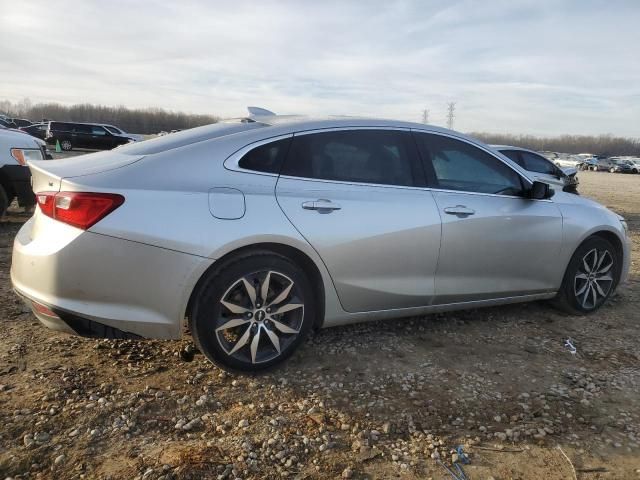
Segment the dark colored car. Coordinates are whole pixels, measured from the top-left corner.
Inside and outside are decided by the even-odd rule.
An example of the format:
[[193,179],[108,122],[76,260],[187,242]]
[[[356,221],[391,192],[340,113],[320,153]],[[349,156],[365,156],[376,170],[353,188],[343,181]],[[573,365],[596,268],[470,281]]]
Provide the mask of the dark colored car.
[[0,126],[7,128],[17,128],[17,126],[13,121],[12,119],[6,118],[0,118]]
[[18,128],[27,127],[33,124],[30,120],[17,118],[11,118],[12,121]]
[[621,159],[611,159],[610,162],[609,172],[614,173],[634,173],[634,165],[630,161]]
[[29,126],[21,127],[19,129],[35,137],[40,139],[45,140],[47,131],[48,125],[47,123],[37,123]]
[[49,123],[46,135],[46,142],[55,145],[58,141],[62,150],[68,151],[74,148],[84,149],[107,150],[112,149],[120,145],[135,141],[131,138],[112,134],[103,125],[97,124],[70,122],[63,122],[51,121]]

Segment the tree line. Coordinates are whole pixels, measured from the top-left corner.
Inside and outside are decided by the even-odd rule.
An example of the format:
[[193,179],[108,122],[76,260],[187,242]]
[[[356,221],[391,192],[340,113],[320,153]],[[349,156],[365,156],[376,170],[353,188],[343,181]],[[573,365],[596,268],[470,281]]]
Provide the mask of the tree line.
[[113,124],[128,132],[143,134],[150,134],[177,129],[186,129],[217,122],[219,118],[213,115],[192,114],[170,111],[159,108],[133,109],[122,106],[115,107],[100,105],[86,104],[64,105],[52,102],[31,104],[30,100],[26,99],[19,102],[0,101],[0,112],[12,117],[29,119],[34,122],[44,120],[67,121],[94,123]]
[[528,135],[498,134],[475,132],[470,135],[488,144],[510,145],[540,151],[549,151],[575,154],[584,153],[606,156],[640,156],[640,139],[618,137],[611,135],[563,135],[555,137],[540,137]]
[[[32,121],[49,120],[104,123],[115,125],[130,133],[150,134],[177,129],[186,129],[217,122],[219,118],[214,115],[191,114],[165,110],[161,108],[131,109],[124,106],[115,107],[89,104],[64,105],[52,102],[33,104],[28,98],[18,102],[0,101],[0,112],[13,117],[26,118]],[[640,139],[619,137],[611,135],[564,135],[552,137],[543,137],[527,135],[497,134],[474,132],[472,136],[486,143],[518,146],[539,151],[550,151],[566,153],[588,153],[606,156],[633,155],[640,156]]]

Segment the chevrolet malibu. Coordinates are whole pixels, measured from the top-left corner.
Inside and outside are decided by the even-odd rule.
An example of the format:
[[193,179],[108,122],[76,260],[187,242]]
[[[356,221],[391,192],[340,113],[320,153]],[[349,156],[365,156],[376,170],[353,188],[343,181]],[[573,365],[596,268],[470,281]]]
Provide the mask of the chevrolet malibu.
[[288,357],[313,329],[369,320],[548,299],[567,312],[580,315],[595,312],[627,276],[631,253],[625,220],[595,202],[532,180],[527,171],[482,143],[455,132],[425,125],[385,120],[334,117],[319,119],[274,115],[259,108],[247,118],[202,127],[104,152],[53,162],[30,162],[38,209],[16,236],[11,271],[12,284],[42,323],[53,329],[92,337],[177,339],[188,327],[198,347],[214,363],[231,370],[264,370]]

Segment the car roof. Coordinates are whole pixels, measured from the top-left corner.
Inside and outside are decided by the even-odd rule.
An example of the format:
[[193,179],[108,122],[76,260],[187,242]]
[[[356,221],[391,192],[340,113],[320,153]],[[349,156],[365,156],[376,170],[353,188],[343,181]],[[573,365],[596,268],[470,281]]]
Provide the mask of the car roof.
[[247,118],[246,121],[252,121],[260,123],[266,126],[283,127],[284,130],[289,126],[291,131],[309,130],[333,128],[348,127],[367,127],[400,128],[417,129],[444,132],[442,133],[453,132],[444,128],[426,124],[372,117],[348,116],[317,116],[295,115],[270,115],[260,116],[256,115]]
[[534,150],[515,146],[503,145],[495,145],[491,144],[493,145],[488,145],[492,148],[499,151],[506,150],[513,150],[529,152],[534,153],[540,155],[539,153]]

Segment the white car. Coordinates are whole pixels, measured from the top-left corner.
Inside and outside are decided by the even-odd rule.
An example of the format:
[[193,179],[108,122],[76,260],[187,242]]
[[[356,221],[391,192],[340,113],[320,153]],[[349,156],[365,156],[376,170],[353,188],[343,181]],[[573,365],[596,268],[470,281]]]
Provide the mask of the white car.
[[579,183],[577,176],[577,167],[559,167],[550,160],[538,153],[534,151],[518,147],[501,145],[492,145],[493,148],[510,159],[529,172],[534,179],[548,184],[556,188],[573,193],[577,192],[577,187]]
[[0,128],[0,218],[4,214],[14,198],[17,198],[19,205],[25,207],[35,205],[35,198],[32,192],[30,182],[31,174],[26,162],[34,160],[43,160],[47,158],[45,142],[23,132],[8,129]]

